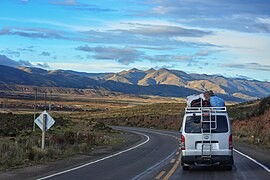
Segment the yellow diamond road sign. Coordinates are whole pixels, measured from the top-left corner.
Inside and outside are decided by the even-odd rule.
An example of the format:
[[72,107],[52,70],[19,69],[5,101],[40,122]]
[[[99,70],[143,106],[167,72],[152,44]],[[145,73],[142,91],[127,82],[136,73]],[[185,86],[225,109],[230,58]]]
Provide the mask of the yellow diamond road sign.
[[45,123],[45,130],[47,131],[55,122],[55,121],[45,110],[43,113],[38,116],[35,120],[35,122],[40,129],[43,130],[43,118],[44,116],[42,115],[46,114],[46,118],[47,116]]

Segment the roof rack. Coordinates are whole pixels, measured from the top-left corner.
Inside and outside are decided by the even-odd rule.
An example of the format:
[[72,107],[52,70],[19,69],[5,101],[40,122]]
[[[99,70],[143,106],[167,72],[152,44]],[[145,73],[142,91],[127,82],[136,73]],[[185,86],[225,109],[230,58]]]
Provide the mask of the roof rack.
[[224,105],[224,107],[186,107],[185,109],[185,113],[199,113],[207,111],[219,113],[227,113],[227,109]]

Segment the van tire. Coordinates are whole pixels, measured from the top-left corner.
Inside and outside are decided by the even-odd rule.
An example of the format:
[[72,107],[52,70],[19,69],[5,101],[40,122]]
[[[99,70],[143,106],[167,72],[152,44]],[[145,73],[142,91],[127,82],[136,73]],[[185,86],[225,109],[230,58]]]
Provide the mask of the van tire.
[[232,165],[228,165],[223,168],[226,170],[231,171],[232,169]]
[[182,168],[184,170],[189,170],[189,166],[187,166],[183,165]]

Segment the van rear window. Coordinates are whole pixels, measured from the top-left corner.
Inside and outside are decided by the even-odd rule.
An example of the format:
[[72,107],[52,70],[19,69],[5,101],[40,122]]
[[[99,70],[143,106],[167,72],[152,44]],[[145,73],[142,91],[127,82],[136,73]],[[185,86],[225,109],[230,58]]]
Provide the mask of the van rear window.
[[[201,118],[201,116],[187,116],[186,119],[185,128],[185,132],[188,133],[201,133],[202,129],[203,129],[204,132],[210,132],[210,128],[210,123],[205,121],[209,121],[210,117],[210,116],[203,116],[202,123],[200,122]],[[219,115],[215,116],[216,115],[212,115],[211,117],[212,121],[214,121],[217,116],[217,119],[216,123],[212,122],[211,125],[212,130],[211,132],[214,133],[224,133],[228,132],[228,125],[226,116]],[[199,121],[196,121],[201,123],[194,123],[194,118]]]

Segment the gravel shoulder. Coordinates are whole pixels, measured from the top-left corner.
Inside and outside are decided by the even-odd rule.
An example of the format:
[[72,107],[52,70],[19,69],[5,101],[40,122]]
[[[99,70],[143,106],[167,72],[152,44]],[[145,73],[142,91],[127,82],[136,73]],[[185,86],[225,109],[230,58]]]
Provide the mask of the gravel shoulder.
[[89,162],[99,159],[108,155],[113,154],[126,149],[140,143],[146,138],[142,136],[134,133],[124,131],[121,135],[124,139],[122,143],[109,146],[97,147],[90,152],[78,155],[73,156],[66,159],[58,160],[51,162],[44,163],[32,166],[16,169],[5,172],[0,173],[0,179],[3,180],[7,180],[14,179],[12,180],[31,179],[35,179],[39,177],[49,175],[57,172],[76,167]]

